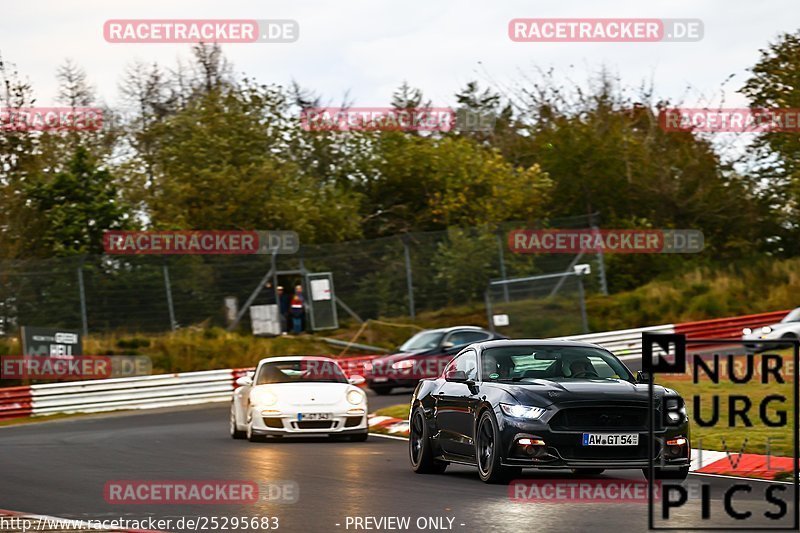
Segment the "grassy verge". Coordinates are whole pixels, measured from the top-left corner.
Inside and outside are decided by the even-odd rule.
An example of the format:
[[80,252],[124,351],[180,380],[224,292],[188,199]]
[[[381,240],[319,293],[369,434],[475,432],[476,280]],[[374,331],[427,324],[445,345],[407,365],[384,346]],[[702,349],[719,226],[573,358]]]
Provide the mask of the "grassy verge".
[[[783,374],[785,383],[781,384],[772,379],[766,384],[762,384],[758,374],[747,384],[734,384],[729,381],[726,373],[720,372],[720,383],[714,383],[704,375],[695,384],[690,376],[681,377],[673,376],[658,380],[659,384],[675,389],[684,397],[691,422],[692,440],[693,447],[723,451],[726,447],[731,456],[738,455],[744,446],[744,453],[767,454],[767,439],[769,439],[769,451],[771,455],[789,457],[793,455],[793,377]],[[740,417],[730,421],[729,410],[731,396],[746,396],[751,403],[748,413],[752,426],[746,427]],[[786,425],[772,428],[763,422],[761,415],[762,402],[770,395],[778,395],[785,398],[784,404],[773,401],[763,404],[763,413],[769,420],[779,421],[779,411],[785,411]],[[713,418],[715,397],[719,403],[718,413],[719,419],[713,426],[704,427],[697,422],[694,411],[695,397],[700,408],[700,418],[706,422]],[[754,361],[754,368],[759,369],[761,357],[757,356]],[[784,354],[784,361],[791,361],[790,356]],[[744,357],[737,357],[737,362],[744,363]]]
[[[373,413],[377,416],[386,416],[406,420],[408,419],[409,411],[410,408],[409,404],[399,404],[397,405],[391,406],[379,409]],[[373,427],[368,430],[372,433],[376,433],[389,435],[402,436],[396,433],[390,433],[386,427]]]
[[410,406],[408,403],[404,403],[379,409],[373,413],[377,416],[386,416],[400,419],[404,420],[408,420],[410,410]]

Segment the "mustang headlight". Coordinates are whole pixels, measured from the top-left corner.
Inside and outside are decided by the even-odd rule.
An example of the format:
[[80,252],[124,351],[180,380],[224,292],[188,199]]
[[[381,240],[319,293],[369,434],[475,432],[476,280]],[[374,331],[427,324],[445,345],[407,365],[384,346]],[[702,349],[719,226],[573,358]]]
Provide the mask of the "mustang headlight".
[[749,335],[752,333],[752,329],[748,327],[744,327],[742,331],[744,335]]
[[351,390],[347,392],[346,397],[348,402],[353,405],[358,405],[363,402],[364,398],[364,394],[360,391],[356,390]]
[[251,391],[250,399],[252,404],[260,406],[270,406],[276,404],[278,400],[277,396],[270,390],[259,389],[255,389]]
[[667,416],[672,423],[679,423],[686,415],[686,408],[682,398],[678,397],[668,397],[665,401],[665,405],[667,413]]
[[538,419],[545,411],[545,409],[537,407],[520,405],[500,404],[501,409],[506,415],[517,418]]
[[772,332],[772,328],[769,326],[765,326],[761,328],[761,332],[765,334]]

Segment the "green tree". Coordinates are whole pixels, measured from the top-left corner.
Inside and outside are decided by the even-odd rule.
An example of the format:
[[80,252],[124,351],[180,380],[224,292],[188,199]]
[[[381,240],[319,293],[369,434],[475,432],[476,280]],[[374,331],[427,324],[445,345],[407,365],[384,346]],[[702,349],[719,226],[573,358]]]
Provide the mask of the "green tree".
[[389,235],[401,232],[439,230],[454,226],[496,225],[508,220],[527,220],[542,217],[545,213],[551,183],[546,174],[535,165],[525,168],[515,167],[508,163],[497,150],[482,145],[472,139],[459,136],[434,137],[409,135],[401,132],[384,132],[376,135],[374,146],[374,157],[360,187],[366,198],[366,205],[370,211],[364,215],[369,224],[366,230],[372,235]]
[[[800,240],[800,136],[795,132],[766,132],[759,135],[754,144],[755,179],[761,179],[766,186],[759,189],[769,205],[769,212],[778,215],[783,229],[779,245],[782,252],[788,255],[797,255],[797,245]],[[781,35],[774,43],[761,50],[758,62],[750,69],[752,74],[740,91],[749,98],[751,108],[786,109],[800,109],[800,31]]]
[[78,147],[66,168],[47,181],[42,180],[27,191],[27,195],[44,226],[44,231],[39,237],[40,243],[28,243],[35,249],[47,256],[63,256],[81,254],[101,254],[103,250],[103,231],[126,228],[130,222],[127,207],[119,201],[119,194],[113,176],[107,169],[101,168],[84,147]]

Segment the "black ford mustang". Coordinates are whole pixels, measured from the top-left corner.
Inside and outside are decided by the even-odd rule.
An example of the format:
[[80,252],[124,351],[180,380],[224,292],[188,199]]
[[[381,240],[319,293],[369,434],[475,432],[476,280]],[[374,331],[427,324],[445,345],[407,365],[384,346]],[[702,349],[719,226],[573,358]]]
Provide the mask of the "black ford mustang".
[[[409,445],[412,469],[419,473],[442,473],[449,463],[476,465],[483,482],[501,482],[519,474],[521,468],[570,469],[579,474],[599,474],[605,469],[641,469],[648,475],[648,454],[651,449],[648,439],[648,386],[640,374],[638,380],[611,352],[592,344],[564,341],[500,340],[473,344],[463,350],[448,364],[440,378],[421,380],[411,400]],[[683,479],[688,475],[690,459],[689,423],[682,398],[673,390],[654,385],[655,471],[656,478]],[[665,404],[668,419],[660,414]]]

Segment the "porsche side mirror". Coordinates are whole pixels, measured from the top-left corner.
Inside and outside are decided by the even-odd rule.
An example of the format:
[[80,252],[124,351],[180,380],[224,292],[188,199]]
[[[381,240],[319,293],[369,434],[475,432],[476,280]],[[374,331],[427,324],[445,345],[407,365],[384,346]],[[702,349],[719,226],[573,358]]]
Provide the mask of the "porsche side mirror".
[[248,386],[252,384],[252,377],[248,375],[240,377],[236,380],[236,384],[239,386]]
[[636,377],[638,383],[649,383],[650,376],[649,373],[639,370]]
[[455,344],[451,341],[447,341],[443,343],[442,343],[441,347],[443,350],[447,350],[451,349],[455,347]]

